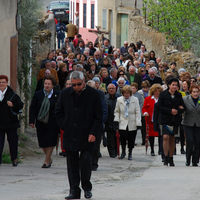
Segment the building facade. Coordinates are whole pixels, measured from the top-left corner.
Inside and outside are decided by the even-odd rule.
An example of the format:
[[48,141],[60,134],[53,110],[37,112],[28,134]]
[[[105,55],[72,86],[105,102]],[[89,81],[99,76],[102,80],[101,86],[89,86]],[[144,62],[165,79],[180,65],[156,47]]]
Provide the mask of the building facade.
[[1,45],[0,52],[0,75],[7,75],[9,78],[9,84],[16,92],[17,84],[17,51],[18,47],[17,42],[18,39],[16,26],[17,6],[17,1],[15,0],[8,0],[6,1],[0,1],[0,47]]
[[83,40],[84,40],[86,44],[88,41],[92,41],[94,44],[95,39],[97,38],[96,34],[89,32],[90,29],[96,30],[96,26],[98,25],[98,0],[70,0],[70,19],[72,20],[73,24],[76,24],[76,21],[77,19],[75,15],[75,11],[79,13],[79,32],[82,36]]

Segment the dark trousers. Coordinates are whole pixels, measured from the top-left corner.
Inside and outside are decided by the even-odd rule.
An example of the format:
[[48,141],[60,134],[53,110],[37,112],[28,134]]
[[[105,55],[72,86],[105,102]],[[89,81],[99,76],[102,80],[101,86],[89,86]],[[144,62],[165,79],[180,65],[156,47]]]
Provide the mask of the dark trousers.
[[184,134],[183,125],[180,125],[180,140],[181,146],[181,150],[184,150],[185,137]]
[[116,132],[114,131],[107,131],[107,148],[110,156],[116,156],[117,154],[117,147]]
[[92,162],[92,153],[88,151],[74,152],[70,151],[66,151],[67,166],[68,176],[70,188],[70,193],[74,193],[78,194],[80,193],[80,189],[79,185],[81,180],[81,185],[84,191],[88,191],[92,189],[92,185],[90,181],[91,176]]
[[2,154],[4,146],[5,138],[5,133],[7,133],[7,138],[9,145],[10,153],[11,157],[11,161],[15,161],[13,160],[17,159],[18,151],[18,141],[17,128],[13,129],[0,130],[0,165],[2,161]]
[[146,125],[145,118],[143,115],[141,118],[142,125],[141,129],[142,139],[142,143],[145,143],[146,139]]
[[183,126],[185,132],[186,138],[186,160],[189,165],[192,156],[192,163],[199,163],[199,153],[200,137],[200,127],[195,126],[189,127],[191,126]]
[[72,42],[74,39],[74,37],[68,37],[70,42]]
[[126,147],[126,141],[128,141],[128,147],[129,149],[133,149],[134,148],[135,140],[137,132],[137,130],[133,131],[128,131],[128,126],[126,130],[119,130],[121,145],[122,145],[122,149]]
[[98,163],[100,150],[101,138],[102,134],[98,134],[98,136],[96,138],[95,143],[95,147],[92,153],[92,166],[96,168],[98,168]]
[[60,39],[62,38],[57,38],[58,40],[58,48],[59,50],[61,46],[60,45],[60,41],[62,46],[63,42],[64,44],[64,38]]

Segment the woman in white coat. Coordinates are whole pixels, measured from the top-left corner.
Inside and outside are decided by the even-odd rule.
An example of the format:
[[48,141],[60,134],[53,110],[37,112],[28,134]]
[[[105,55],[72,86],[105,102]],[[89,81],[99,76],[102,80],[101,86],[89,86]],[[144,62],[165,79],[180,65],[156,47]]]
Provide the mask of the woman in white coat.
[[134,147],[135,140],[137,131],[137,127],[141,127],[141,116],[139,102],[137,98],[132,96],[132,91],[131,86],[127,85],[125,85],[122,90],[122,94],[123,96],[117,98],[117,101],[114,114],[115,114],[114,122],[119,130],[120,137],[122,149],[122,153],[120,159],[122,159],[125,157],[126,153],[125,148],[126,150],[126,141],[128,141],[128,150],[129,148],[128,160],[132,160],[132,150]]

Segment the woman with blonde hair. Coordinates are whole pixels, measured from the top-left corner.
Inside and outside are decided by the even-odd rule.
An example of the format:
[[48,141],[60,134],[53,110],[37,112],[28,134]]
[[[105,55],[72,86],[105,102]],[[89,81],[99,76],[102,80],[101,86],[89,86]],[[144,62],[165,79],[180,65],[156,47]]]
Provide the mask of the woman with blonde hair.
[[163,91],[163,89],[160,84],[153,84],[150,89],[149,92],[149,96],[145,98],[142,110],[142,112],[145,117],[146,127],[148,126],[149,128],[149,140],[151,148],[151,156],[155,156],[154,147],[154,137],[158,137],[159,136],[158,132],[155,132],[154,129],[153,119],[154,105],[157,102],[161,91]]
[[137,127],[141,127],[141,116],[139,102],[137,98],[132,96],[132,91],[131,86],[127,85],[123,87],[122,92],[122,96],[117,98],[117,101],[115,109],[114,114],[115,115],[114,122],[116,126],[116,129],[119,129],[120,139],[121,140],[122,152],[120,159],[123,159],[126,155],[126,143],[128,140],[128,150],[129,148],[128,160],[132,160],[132,150],[134,147],[135,140],[137,131]]

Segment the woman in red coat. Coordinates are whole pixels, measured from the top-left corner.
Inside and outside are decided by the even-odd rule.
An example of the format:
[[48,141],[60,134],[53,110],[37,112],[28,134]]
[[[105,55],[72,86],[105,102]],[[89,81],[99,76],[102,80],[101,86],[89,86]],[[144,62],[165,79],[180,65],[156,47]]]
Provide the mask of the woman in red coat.
[[163,92],[163,89],[160,84],[156,84],[152,85],[149,91],[149,96],[145,98],[142,110],[143,115],[145,116],[146,126],[149,125],[149,140],[151,148],[151,156],[155,156],[154,149],[154,137],[159,137],[158,132],[155,132],[154,130],[153,119],[154,105],[158,100],[159,95],[162,90]]

